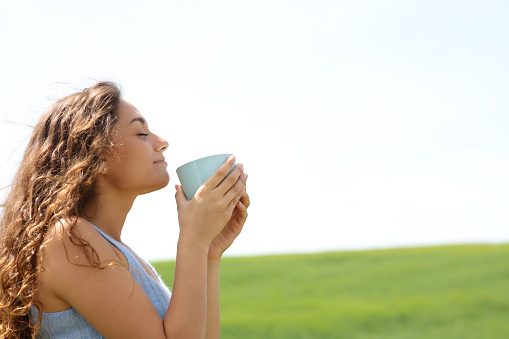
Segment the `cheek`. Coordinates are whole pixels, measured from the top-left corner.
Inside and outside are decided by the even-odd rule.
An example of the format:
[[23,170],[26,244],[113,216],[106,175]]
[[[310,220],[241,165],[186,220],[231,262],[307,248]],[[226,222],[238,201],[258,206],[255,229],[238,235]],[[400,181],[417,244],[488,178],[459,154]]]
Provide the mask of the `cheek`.
[[115,160],[110,163],[108,171],[108,179],[112,185],[122,190],[131,191],[135,191],[141,194],[150,192],[166,186],[169,181],[169,175],[164,167],[153,165],[153,150],[143,144],[139,145],[124,145],[118,148],[116,152]]
[[131,145],[128,144],[117,147],[115,154],[109,162],[108,169],[110,175],[126,180],[133,180],[135,176],[140,175],[138,176],[146,175],[153,165],[150,150],[145,147],[141,147],[138,145]]
[[120,166],[129,166],[133,165],[146,166],[152,163],[152,155],[153,151],[150,145],[143,143],[126,143],[121,146],[119,146],[116,152],[117,156],[116,159]]

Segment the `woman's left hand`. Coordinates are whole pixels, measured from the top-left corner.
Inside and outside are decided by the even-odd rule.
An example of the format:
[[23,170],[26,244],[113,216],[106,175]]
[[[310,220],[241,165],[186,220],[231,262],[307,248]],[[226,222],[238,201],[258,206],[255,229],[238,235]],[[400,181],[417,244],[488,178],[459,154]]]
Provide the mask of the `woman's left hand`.
[[[236,238],[241,232],[245,222],[248,216],[247,209],[250,205],[250,198],[245,189],[240,194],[239,200],[232,214],[232,216],[221,232],[212,242],[209,249],[208,258],[210,260],[220,260],[223,254],[230,246]],[[245,176],[244,181],[247,180],[247,174],[242,174]]]

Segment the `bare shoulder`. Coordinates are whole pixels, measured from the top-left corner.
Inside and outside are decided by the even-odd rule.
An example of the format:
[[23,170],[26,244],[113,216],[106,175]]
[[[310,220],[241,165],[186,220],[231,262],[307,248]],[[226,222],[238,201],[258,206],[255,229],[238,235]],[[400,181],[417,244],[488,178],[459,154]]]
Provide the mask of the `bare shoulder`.
[[90,223],[83,219],[79,218],[74,226],[72,221],[62,220],[52,225],[48,226],[44,242],[40,249],[40,255],[42,268],[39,277],[39,288],[40,292],[37,297],[49,304],[51,310],[51,304],[62,305],[62,303],[52,302],[53,299],[61,299],[69,286],[75,284],[74,279],[82,274],[85,269],[98,270],[92,263],[119,262],[124,262],[107,242]]
[[[93,226],[85,220],[79,218],[74,226],[72,222],[63,220],[48,227],[43,244],[40,249],[41,269],[39,276],[39,287],[34,299],[41,304],[44,312],[59,312],[71,307],[67,297],[71,287],[75,287],[85,280],[79,278],[88,270],[98,270],[91,263],[90,258],[95,258],[95,262],[123,262],[126,258],[120,258]],[[71,233],[77,235],[72,238]]]
[[48,228],[43,246],[41,248],[42,261],[44,270],[52,270],[64,267],[68,270],[68,264],[83,266],[93,266],[90,261],[90,257],[99,262],[114,260],[119,261],[121,259],[108,243],[91,224],[82,218],[78,218],[75,224],[67,220],[62,220],[53,225]]
[[[50,311],[58,311],[72,307],[88,322],[104,336],[115,338],[139,337],[164,338],[164,333],[161,318],[143,290],[136,282],[126,265],[117,265],[118,262],[124,263],[125,258],[121,258],[112,245],[89,223],[80,218],[75,225],[64,222],[60,222],[47,230],[47,239],[41,252],[43,269],[40,281],[40,291],[44,292],[39,299],[43,305],[43,311],[48,312],[44,305],[45,301],[55,307]],[[101,265],[97,267],[90,264],[89,259],[81,243],[69,236],[71,229],[77,235],[96,252],[98,262],[107,264],[113,262],[113,265]]]

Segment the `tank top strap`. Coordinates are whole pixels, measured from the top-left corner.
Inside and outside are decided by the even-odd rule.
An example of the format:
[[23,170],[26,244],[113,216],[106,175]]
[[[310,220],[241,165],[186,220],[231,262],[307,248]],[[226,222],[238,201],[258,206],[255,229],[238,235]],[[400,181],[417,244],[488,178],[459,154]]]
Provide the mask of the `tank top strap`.
[[[128,262],[130,272],[137,282],[142,288],[154,305],[161,317],[164,318],[171,298],[171,292],[153,266],[145,260],[136,255],[136,254],[125,245],[109,236],[98,227],[92,224],[92,225],[105,239],[122,252],[122,253],[126,258]],[[139,260],[142,260],[154,274],[157,280],[147,273],[145,269],[141,264]]]
[[131,274],[132,274],[140,285],[142,284],[143,280],[142,273],[139,269],[143,270],[141,265],[131,252],[127,248],[124,244],[114,239],[103,231],[98,227],[92,224],[92,225],[103,237],[123,254],[127,260]]

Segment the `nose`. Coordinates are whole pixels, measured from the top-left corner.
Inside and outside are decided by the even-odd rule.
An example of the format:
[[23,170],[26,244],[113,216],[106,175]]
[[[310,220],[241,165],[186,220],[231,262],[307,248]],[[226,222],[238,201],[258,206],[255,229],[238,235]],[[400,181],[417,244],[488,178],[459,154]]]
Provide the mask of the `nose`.
[[161,152],[165,151],[169,146],[168,142],[164,139],[156,135],[156,139],[155,148],[156,151]]

